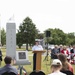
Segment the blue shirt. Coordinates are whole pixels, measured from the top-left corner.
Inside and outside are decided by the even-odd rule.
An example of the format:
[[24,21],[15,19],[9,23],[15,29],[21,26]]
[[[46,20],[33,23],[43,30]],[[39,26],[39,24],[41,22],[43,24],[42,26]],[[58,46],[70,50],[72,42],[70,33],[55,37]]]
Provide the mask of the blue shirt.
[[0,68],[0,75],[1,75],[5,72],[13,72],[17,75],[18,73],[17,69],[9,64],[5,65],[4,67]]

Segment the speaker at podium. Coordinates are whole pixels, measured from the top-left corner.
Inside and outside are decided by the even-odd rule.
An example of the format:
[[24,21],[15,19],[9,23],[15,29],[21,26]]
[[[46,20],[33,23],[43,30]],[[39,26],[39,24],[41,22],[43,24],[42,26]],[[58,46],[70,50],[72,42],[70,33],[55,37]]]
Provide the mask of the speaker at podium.
[[42,53],[47,52],[44,50],[39,50],[41,51],[37,50],[34,50],[33,53],[36,53],[36,64],[35,62],[36,66],[36,69],[35,70],[37,71],[41,70],[41,63],[42,57]]

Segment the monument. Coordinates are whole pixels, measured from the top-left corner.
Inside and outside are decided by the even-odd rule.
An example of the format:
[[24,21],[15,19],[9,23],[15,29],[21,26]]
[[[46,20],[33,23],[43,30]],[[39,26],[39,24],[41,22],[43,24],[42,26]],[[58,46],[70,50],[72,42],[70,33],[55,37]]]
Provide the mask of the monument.
[[14,63],[12,64],[20,66],[18,68],[19,71],[20,69],[20,75],[22,75],[22,69],[25,73],[26,71],[23,67],[23,65],[30,65],[31,63],[28,59],[28,55],[27,51],[16,51],[16,25],[14,21],[9,21],[6,25],[6,54],[7,56],[11,56],[13,59]]
[[16,26],[15,22],[11,20],[12,21],[9,21],[6,25],[6,54],[7,56],[11,56],[13,59],[14,60],[17,62],[13,64],[20,65],[27,65],[31,64],[28,58],[28,53],[29,52],[25,51],[20,50],[22,51],[17,51],[16,48]]
[[11,21],[9,21],[6,25],[6,55],[11,56],[14,60],[16,53],[16,26],[15,22]]

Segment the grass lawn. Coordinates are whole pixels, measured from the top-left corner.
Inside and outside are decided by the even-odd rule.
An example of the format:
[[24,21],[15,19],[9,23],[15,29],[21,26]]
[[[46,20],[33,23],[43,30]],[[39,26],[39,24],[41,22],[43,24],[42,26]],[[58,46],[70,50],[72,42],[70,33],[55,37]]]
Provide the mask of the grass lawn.
[[[50,69],[51,60],[50,62],[50,56],[48,56],[48,60],[45,60],[45,56],[42,56],[42,57],[41,70],[45,72],[46,74],[47,75],[51,72]],[[29,51],[28,53],[29,59],[31,63],[31,65],[25,65],[23,66],[26,70],[28,73],[28,74],[33,71],[33,62],[32,53],[33,55],[32,51]],[[6,55],[6,49],[2,49],[3,58],[3,60]],[[2,63],[1,67],[5,65],[4,61],[2,61]],[[74,71],[75,73],[75,65],[73,65]],[[17,67],[19,66],[14,66]]]

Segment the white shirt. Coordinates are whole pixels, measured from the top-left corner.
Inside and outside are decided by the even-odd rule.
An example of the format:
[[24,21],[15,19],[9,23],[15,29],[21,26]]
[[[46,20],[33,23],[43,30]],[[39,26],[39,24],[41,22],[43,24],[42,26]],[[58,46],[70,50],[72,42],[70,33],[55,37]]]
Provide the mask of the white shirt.
[[75,53],[75,48],[74,50],[74,55]]
[[39,50],[43,50],[43,47],[40,45],[34,45],[32,48],[33,52],[35,49],[35,51],[37,50],[41,51]]
[[50,74],[47,75],[66,75],[66,74],[59,71],[60,72],[54,72]]

